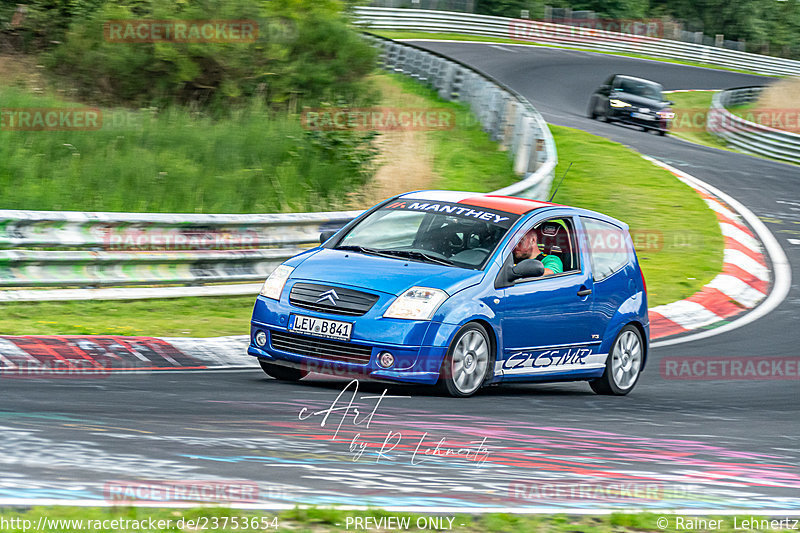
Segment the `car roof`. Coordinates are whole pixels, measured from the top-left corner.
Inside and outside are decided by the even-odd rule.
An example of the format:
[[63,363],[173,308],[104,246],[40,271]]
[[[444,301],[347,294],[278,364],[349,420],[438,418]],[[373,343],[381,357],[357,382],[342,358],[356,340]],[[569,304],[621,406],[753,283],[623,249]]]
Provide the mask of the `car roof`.
[[548,202],[516,197],[461,191],[429,190],[424,190],[401,194],[400,199],[434,201],[463,204],[473,207],[479,207],[523,215],[540,208],[560,205]]
[[650,80],[629,75],[621,74],[615,74],[614,77],[617,78],[623,78],[639,82],[641,82],[653,85],[661,86],[661,84],[652,80]]
[[481,193],[461,191],[431,190],[422,190],[402,194],[397,197],[408,200],[417,200],[431,202],[443,202],[464,204],[473,207],[478,207],[497,210],[520,215],[526,215],[543,210],[568,209],[572,215],[583,215],[607,221],[628,229],[628,225],[621,221],[607,215],[593,211],[550,202],[517,197],[496,195],[489,193]]

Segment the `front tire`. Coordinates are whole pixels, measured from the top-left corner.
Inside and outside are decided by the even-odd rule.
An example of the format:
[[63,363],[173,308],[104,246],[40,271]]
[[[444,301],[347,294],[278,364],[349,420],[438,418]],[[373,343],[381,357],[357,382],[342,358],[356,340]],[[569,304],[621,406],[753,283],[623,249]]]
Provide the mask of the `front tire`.
[[597,118],[596,107],[596,102],[594,98],[593,97],[590,101],[589,109],[587,114],[590,119],[594,120]]
[[282,381],[298,381],[307,375],[308,371],[277,365],[266,361],[262,359],[259,359],[259,363],[263,371],[269,376]]
[[492,345],[486,330],[482,325],[474,322],[465,325],[456,334],[444,359],[440,373],[439,386],[444,392],[454,397],[469,397],[479,390],[485,381],[493,363]]
[[589,382],[590,386],[595,393],[603,395],[627,395],[634,387],[638,380],[641,370],[643,359],[643,343],[641,333],[635,326],[628,324],[620,331],[613,344],[606,363],[606,368],[602,377]]

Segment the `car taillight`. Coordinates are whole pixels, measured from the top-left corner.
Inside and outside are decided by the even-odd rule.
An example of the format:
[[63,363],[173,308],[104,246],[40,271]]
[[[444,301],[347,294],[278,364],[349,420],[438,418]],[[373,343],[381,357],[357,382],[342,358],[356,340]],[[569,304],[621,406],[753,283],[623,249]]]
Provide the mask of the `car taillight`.
[[640,269],[641,280],[642,280],[643,291],[646,295],[647,291],[647,288],[645,278],[642,270]]

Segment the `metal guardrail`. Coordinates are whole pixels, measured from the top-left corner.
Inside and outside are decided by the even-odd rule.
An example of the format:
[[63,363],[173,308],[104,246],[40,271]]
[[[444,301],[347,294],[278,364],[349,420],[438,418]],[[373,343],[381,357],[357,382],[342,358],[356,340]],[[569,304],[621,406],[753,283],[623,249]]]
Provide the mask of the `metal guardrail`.
[[453,33],[511,39],[528,42],[604,51],[640,54],[660,58],[700,62],[733,69],[745,69],[753,72],[770,75],[800,75],[800,61],[796,61],[704,45],[651,37],[522,19],[514,19],[465,13],[439,11],[369,7],[356,7],[356,21],[366,29],[425,32],[432,33]]
[[371,36],[372,41],[381,50],[380,61],[384,69],[407,75],[429,85],[437,90],[441,99],[461,101],[469,105],[487,133],[513,155],[515,173],[525,177],[518,182],[493,193],[537,199],[545,199],[551,185],[557,160],[555,144],[546,122],[529,101],[512,89],[474,68],[436,53],[408,44]]
[[[258,284],[229,284],[234,282],[261,281],[282,261],[318,243],[321,230],[339,228],[361,212],[357,211],[294,214],[230,215],[96,213],[0,210],[0,289],[0,301],[123,299],[231,294],[255,294]],[[529,102],[510,89],[462,64],[415,47],[372,36],[367,36],[381,51],[381,63],[384,68],[408,75],[434,86],[443,98],[454,99],[470,104],[485,130],[513,154],[515,171],[525,177],[516,183],[495,193],[542,199],[550,189],[556,162],[555,145],[546,123]],[[32,287],[55,287],[59,290],[28,290]],[[204,285],[224,282],[229,285]]]
[[[239,215],[96,213],[0,210],[0,270],[0,287],[90,287],[165,284],[192,284],[249,281],[262,281],[272,269],[286,259],[317,243],[321,230],[339,228],[361,211],[297,214]],[[12,291],[2,291],[0,300],[20,300]]]
[[716,93],[713,97],[706,124],[707,131],[726,142],[731,146],[741,151],[752,153],[794,163],[800,163],[800,135],[766,126],[749,121],[730,112],[727,107],[751,103],[759,98],[763,87],[743,87],[726,90]]

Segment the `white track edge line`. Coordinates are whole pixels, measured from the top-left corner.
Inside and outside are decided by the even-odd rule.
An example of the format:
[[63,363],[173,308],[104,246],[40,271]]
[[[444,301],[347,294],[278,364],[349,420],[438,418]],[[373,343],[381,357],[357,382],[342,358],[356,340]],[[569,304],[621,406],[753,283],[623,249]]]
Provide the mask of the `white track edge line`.
[[[541,514],[608,515],[613,513],[636,514],[648,513],[668,515],[687,515],[691,516],[708,515],[730,516],[739,515],[800,517],[800,510],[795,509],[747,508],[738,509],[650,508],[629,509],[624,507],[616,508],[596,508],[521,507],[439,506],[390,506],[384,507],[349,505],[332,505],[326,506],[302,504],[258,503],[166,502],[137,502],[132,506],[142,508],[170,509],[223,508],[246,510],[291,510],[296,508],[305,509],[333,509],[341,511],[378,511],[399,512],[468,514],[487,513]],[[128,503],[113,502],[97,499],[69,500],[24,498],[0,498],[0,506],[60,506],[109,508],[130,507]]]
[[673,339],[650,343],[652,348],[664,347],[707,338],[734,330],[749,324],[765,316],[779,306],[788,295],[791,287],[791,268],[787,257],[780,244],[763,222],[750,210],[746,206],[723,191],[681,170],[649,156],[642,155],[643,158],[673,173],[682,181],[690,186],[703,188],[722,199],[742,217],[756,233],[764,246],[773,268],[774,282],[767,298],[751,311],[737,319],[717,328]]

